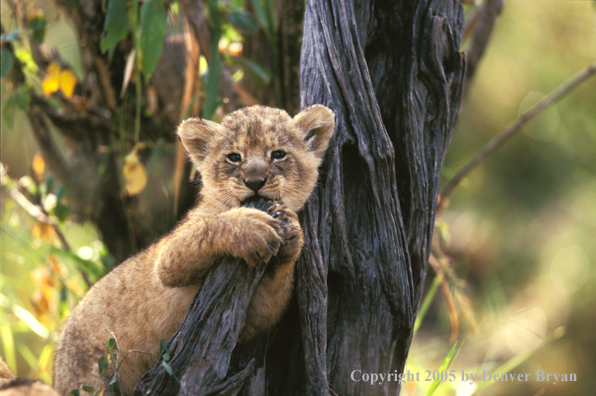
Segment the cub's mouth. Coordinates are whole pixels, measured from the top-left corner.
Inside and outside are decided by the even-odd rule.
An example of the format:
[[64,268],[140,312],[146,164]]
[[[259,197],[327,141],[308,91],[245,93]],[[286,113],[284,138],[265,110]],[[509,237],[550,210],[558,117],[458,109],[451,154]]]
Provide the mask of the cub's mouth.
[[241,202],[241,206],[245,206],[254,207],[255,204],[259,204],[263,202],[270,202],[274,201],[270,198],[262,196],[258,194],[255,194]]

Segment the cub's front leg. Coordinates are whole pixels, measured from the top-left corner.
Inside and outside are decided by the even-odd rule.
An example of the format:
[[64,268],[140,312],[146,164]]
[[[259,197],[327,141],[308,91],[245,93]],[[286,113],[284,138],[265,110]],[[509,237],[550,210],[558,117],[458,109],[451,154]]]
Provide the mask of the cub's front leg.
[[269,210],[271,216],[281,221],[283,241],[276,256],[272,257],[249,305],[245,325],[239,336],[239,343],[245,343],[269,332],[274,325],[279,322],[290,300],[293,288],[293,281],[295,264],[301,252],[304,243],[303,232],[300,226],[297,215],[281,203],[276,203]]
[[200,283],[214,263],[225,255],[229,255],[243,259],[251,265],[256,265],[261,262],[268,262],[273,256],[277,254],[283,241],[284,231],[280,220],[260,210],[251,208],[235,208],[217,215],[202,217],[200,209],[193,210],[181,224],[169,235],[159,242],[158,251],[158,256],[155,267],[160,280],[167,287],[181,287]]

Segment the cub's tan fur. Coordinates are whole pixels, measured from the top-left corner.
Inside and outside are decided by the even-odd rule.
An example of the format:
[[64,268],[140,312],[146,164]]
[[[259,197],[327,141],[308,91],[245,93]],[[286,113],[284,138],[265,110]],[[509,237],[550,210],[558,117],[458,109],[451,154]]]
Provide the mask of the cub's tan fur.
[[[202,280],[213,264],[226,255],[242,258],[249,264],[269,261],[273,256],[277,257],[268,268],[256,291],[248,310],[246,323],[240,336],[240,342],[253,339],[269,331],[281,317],[291,295],[294,264],[302,249],[303,237],[295,212],[301,208],[310,195],[316,183],[320,163],[333,131],[335,115],[324,106],[316,105],[306,109],[293,118],[281,110],[258,106],[241,109],[224,118],[221,124],[196,118],[183,121],[177,132],[201,175],[203,186],[199,203],[172,232],[142,252],[124,262],[97,283],[74,310],[65,327],[56,356],[54,386],[63,394],[87,384],[96,388],[102,384],[97,362],[105,354],[106,342],[113,335],[118,343],[120,359],[129,353],[117,372],[122,395],[130,395],[139,378],[157,362],[160,338],[168,339],[179,326]],[[240,207],[242,202],[254,194],[280,202],[271,215],[256,209]],[[282,220],[290,221],[282,226]]]

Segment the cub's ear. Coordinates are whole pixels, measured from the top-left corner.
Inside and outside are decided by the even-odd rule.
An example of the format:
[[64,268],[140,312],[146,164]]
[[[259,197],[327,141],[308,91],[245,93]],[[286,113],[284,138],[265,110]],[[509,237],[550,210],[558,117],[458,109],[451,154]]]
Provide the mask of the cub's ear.
[[328,146],[329,141],[333,133],[335,122],[335,114],[329,109],[322,105],[312,105],[302,111],[293,118],[293,121],[297,131],[301,136],[308,149],[313,152],[318,158],[322,158]]
[[212,121],[205,120],[198,118],[190,118],[182,122],[178,128],[177,133],[181,140],[192,161],[198,166],[205,158],[210,151],[214,148],[214,144],[222,134],[223,130],[220,125]]

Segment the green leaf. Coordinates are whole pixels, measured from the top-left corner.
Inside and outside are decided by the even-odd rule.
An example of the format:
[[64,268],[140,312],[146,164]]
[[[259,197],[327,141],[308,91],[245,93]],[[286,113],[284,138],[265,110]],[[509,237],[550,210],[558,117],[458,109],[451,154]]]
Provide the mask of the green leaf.
[[256,32],[259,27],[259,24],[254,17],[254,16],[243,10],[235,12],[230,12],[226,15],[231,24],[235,26],[239,30],[242,32],[250,35]]
[[413,332],[413,337],[416,335],[419,328],[437,292],[440,285],[441,281],[439,277],[435,277],[435,278],[421,305],[420,306],[419,312],[416,319]]
[[55,216],[59,219],[60,222],[64,222],[67,219],[70,212],[70,207],[66,205],[65,205],[58,201],[53,211]]
[[93,261],[84,259],[80,257],[76,254],[70,251],[62,249],[51,247],[49,252],[61,258],[72,260],[76,265],[86,273],[96,279],[100,277],[104,274],[104,268]]
[[110,338],[107,343],[107,350],[110,351],[113,349],[118,350],[117,344],[115,339],[114,338]]
[[164,352],[168,352],[168,351],[165,340],[166,339],[162,338],[160,340],[160,356],[163,355]]
[[252,5],[256,16],[259,23],[264,29],[267,32],[269,32],[269,23],[265,9],[259,0],[251,0]]
[[71,390],[68,394],[70,396],[79,396],[80,394],[79,390],[77,389],[73,389],[75,390]]
[[12,67],[14,63],[14,58],[11,52],[6,48],[2,48],[0,51],[0,77],[6,77],[12,68]]
[[18,108],[26,112],[29,110],[30,100],[31,97],[30,92],[30,87],[27,85],[20,85],[15,89],[7,100],[3,109],[2,110],[2,119],[7,125],[11,125],[13,120],[14,111]]
[[[56,205],[54,209],[54,215],[58,218],[60,222],[64,222],[67,218],[70,212],[70,206],[64,204],[62,200],[63,197],[66,193],[66,189],[62,184],[57,188],[56,195]],[[48,185],[48,191],[50,188]]]
[[259,64],[255,62],[242,57],[229,56],[233,62],[242,65],[243,69],[254,79],[256,80],[257,84],[262,85],[268,85],[271,81],[271,74],[270,70]]
[[141,23],[140,38],[141,68],[144,73],[147,81],[149,79],[155,68],[162,50],[165,37],[167,15],[163,0],[146,0],[141,7],[141,16],[140,25]]
[[205,88],[205,103],[203,113],[203,119],[211,119],[220,102],[218,99],[219,90],[221,81],[221,65],[219,56],[218,45],[222,34],[221,13],[217,6],[216,0],[208,0],[209,21],[212,28],[210,42],[210,59]]
[[43,43],[43,38],[44,40],[46,30],[47,22],[44,13],[37,13],[35,16],[27,21],[27,27],[31,30],[32,34],[32,39],[39,44]]
[[162,365],[169,375],[174,376],[173,371],[170,365],[164,361],[162,361]]
[[109,51],[111,55],[117,43],[124,38],[125,38],[129,30],[128,13],[126,0],[109,0],[108,7],[100,44],[100,48],[103,53]]
[[[461,350],[463,343],[462,343],[455,353],[455,350],[458,344],[458,341],[456,341],[445,358],[438,370],[438,372],[442,372],[448,370],[452,363],[458,355]],[[433,381],[427,393],[427,396],[432,396],[441,382],[439,378],[438,380]]]
[[116,394],[115,390],[115,386],[118,378],[117,376],[118,372],[116,370],[112,376],[110,380],[108,385],[112,394],[114,395]]
[[81,388],[86,392],[92,394],[95,392],[95,389],[92,387],[88,385],[85,385]]
[[108,365],[106,356],[101,356],[98,360],[99,374],[104,373],[106,370]]

